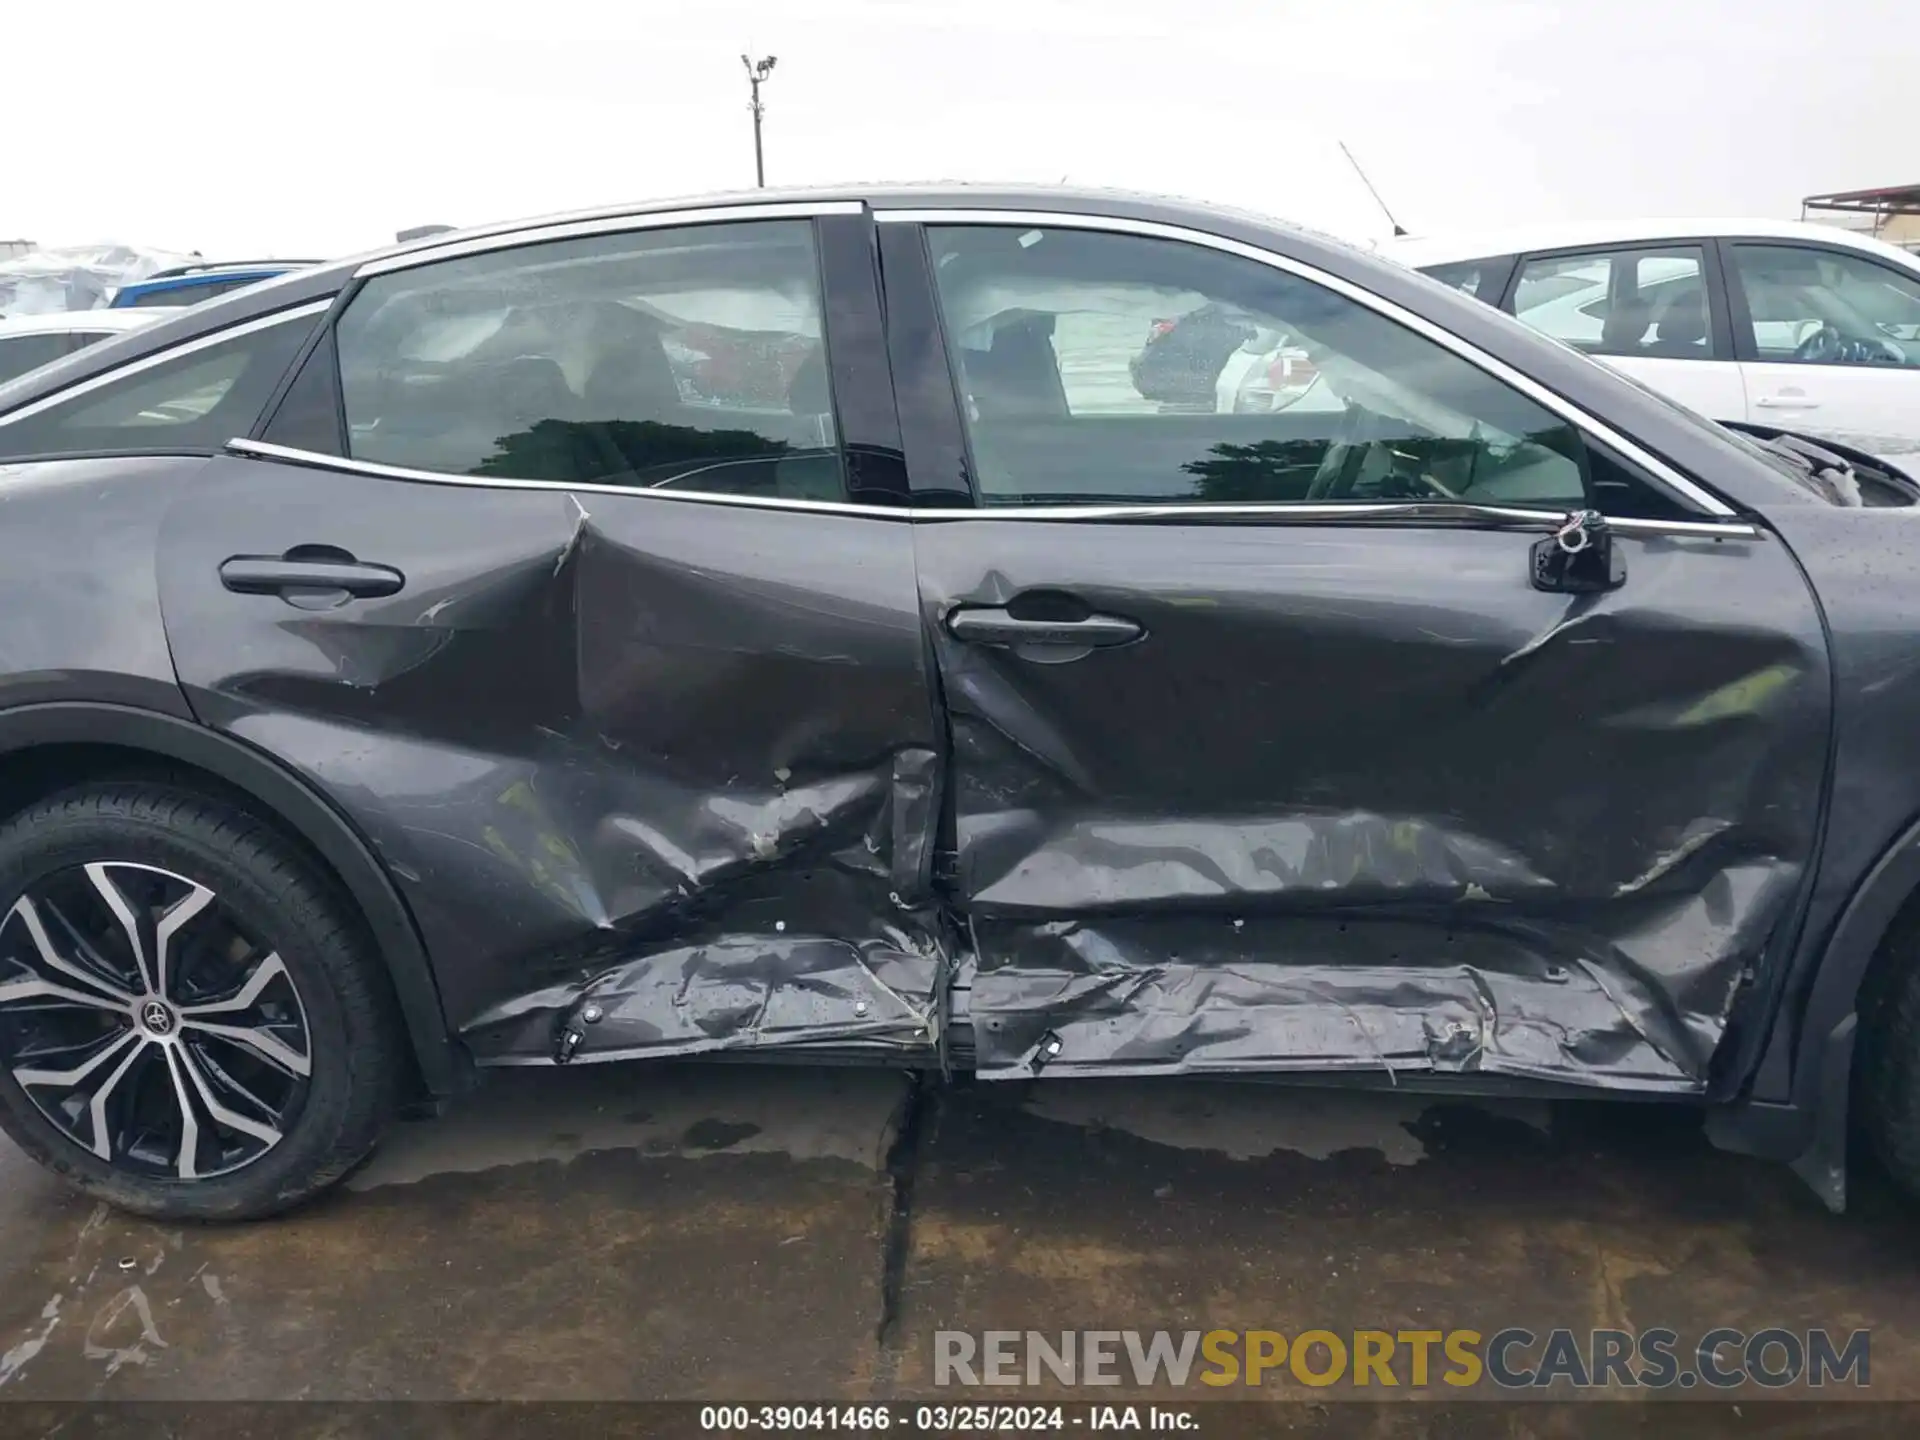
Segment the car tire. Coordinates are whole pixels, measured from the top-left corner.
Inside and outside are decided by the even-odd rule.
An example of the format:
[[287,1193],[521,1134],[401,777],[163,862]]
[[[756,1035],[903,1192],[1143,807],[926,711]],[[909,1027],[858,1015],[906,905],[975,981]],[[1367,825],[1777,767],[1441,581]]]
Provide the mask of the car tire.
[[0,1125],[29,1155],[88,1194],[139,1215],[170,1220],[244,1219],[280,1212],[331,1186],[371,1152],[392,1112],[404,1063],[404,1041],[384,966],[357,912],[318,866],[266,822],[213,796],[173,783],[115,782],[63,791],[0,824]]

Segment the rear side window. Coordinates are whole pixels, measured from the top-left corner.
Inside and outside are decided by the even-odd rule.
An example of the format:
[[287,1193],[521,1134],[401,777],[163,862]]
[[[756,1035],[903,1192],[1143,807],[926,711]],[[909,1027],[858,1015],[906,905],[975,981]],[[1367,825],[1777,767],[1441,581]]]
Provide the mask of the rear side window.
[[212,296],[216,291],[203,288],[183,289],[175,287],[163,287],[156,289],[138,292],[121,303],[120,308],[164,308],[184,306]]
[[316,344],[283,397],[260,439],[268,442],[317,454],[342,455],[343,445],[335,343],[336,336],[330,331]]
[[249,275],[197,286],[184,292],[181,298],[196,303],[222,296],[261,282],[262,277]]
[[142,368],[104,376],[0,418],[0,458],[87,454],[130,454],[152,452],[217,452],[228,440],[251,431],[261,410],[317,322],[317,315],[307,312],[240,327],[222,337],[209,337]]
[[355,459],[410,469],[480,477],[691,490],[795,499],[838,500],[844,491],[824,348],[819,275],[810,222],[744,221],[551,241],[408,269],[370,279],[338,321],[337,341],[347,449]]
[[72,352],[69,337],[60,333],[0,336],[0,383],[4,383]]
[[1530,327],[1592,355],[1713,359],[1703,249],[1697,245],[1528,257],[1523,261],[1513,295],[1512,312]]
[[1422,267],[1422,272],[1431,278],[1490,304],[1498,304],[1501,291],[1514,263],[1514,256],[1508,255],[1461,261]]

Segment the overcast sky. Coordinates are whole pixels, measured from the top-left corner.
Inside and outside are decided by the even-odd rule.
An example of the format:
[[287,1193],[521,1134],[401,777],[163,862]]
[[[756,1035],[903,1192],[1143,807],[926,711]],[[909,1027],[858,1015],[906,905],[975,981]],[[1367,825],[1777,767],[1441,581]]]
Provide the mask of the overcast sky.
[[769,183],[931,179],[1068,181],[1171,192],[1258,209],[1352,236],[1384,235],[1386,225],[1336,147],[1345,139],[1403,223],[1416,233],[1611,214],[1793,214],[1806,192],[1920,181],[1920,4],[1913,0],[1029,0],[328,0],[197,0],[192,6],[89,0],[79,6],[17,4],[0,24],[0,112],[9,141],[0,175],[0,235],[57,244],[110,240],[217,256],[334,255],[382,244],[408,224],[472,223],[639,198],[751,186],[754,172],[741,50],[779,56],[766,96]]

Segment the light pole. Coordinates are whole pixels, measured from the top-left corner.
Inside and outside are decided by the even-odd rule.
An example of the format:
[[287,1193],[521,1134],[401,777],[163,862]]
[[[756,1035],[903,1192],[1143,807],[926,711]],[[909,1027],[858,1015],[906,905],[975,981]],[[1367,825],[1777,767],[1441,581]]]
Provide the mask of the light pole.
[[760,98],[760,87],[768,78],[775,67],[777,57],[768,56],[755,61],[743,53],[741,58],[748,75],[751,90],[750,109],[753,117],[756,178],[756,185],[764,189],[765,182],[762,140],[762,118],[765,110]]

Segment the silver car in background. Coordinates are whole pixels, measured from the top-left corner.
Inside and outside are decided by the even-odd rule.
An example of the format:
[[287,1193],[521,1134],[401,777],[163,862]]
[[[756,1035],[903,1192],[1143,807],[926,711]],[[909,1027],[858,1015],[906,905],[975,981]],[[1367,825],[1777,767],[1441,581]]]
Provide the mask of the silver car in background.
[[118,311],[98,309],[25,315],[13,318],[0,317],[0,385],[112,336],[149,326],[178,312],[177,307]]

